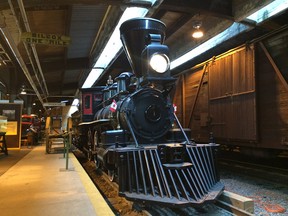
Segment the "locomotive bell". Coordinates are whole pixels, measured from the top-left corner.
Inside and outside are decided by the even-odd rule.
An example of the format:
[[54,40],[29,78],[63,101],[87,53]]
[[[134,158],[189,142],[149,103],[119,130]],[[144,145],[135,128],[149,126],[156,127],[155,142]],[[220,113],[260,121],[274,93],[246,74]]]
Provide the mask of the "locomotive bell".
[[128,72],[124,72],[122,73],[117,77],[115,79],[117,82],[117,93],[127,93],[128,89],[127,91],[129,84],[130,86],[130,80],[133,75],[132,73]]
[[164,23],[158,20],[150,18],[136,18],[125,21],[121,26],[120,29],[121,40],[126,54],[132,69],[136,77],[139,78],[144,75],[142,70],[143,62],[142,56],[143,52],[148,45],[151,45],[151,35],[157,35],[158,45],[164,43],[165,33],[166,27]]

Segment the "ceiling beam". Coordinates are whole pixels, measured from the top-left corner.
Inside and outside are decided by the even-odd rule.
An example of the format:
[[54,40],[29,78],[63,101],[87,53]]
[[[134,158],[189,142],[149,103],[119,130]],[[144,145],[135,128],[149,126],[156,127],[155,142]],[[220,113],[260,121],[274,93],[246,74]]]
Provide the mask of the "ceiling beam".
[[71,95],[75,94],[75,85],[77,89],[78,85],[78,83],[77,82],[69,83],[64,84],[64,82],[61,86],[61,88],[59,88],[59,83],[55,82],[51,83],[49,83],[49,94],[50,92],[49,96],[52,97],[54,96],[52,95],[57,95],[62,94],[63,90],[64,91],[66,92],[71,91]]
[[[149,8],[153,5],[148,1],[122,0],[57,0],[41,1],[29,0],[25,0],[25,8],[33,8],[39,10],[47,10],[51,9],[54,10],[56,9],[64,6],[76,4],[81,5],[100,5],[98,4],[107,5],[112,5],[119,6],[123,5],[128,6],[135,6]],[[8,2],[1,1],[0,6],[0,10],[10,9],[9,8]]]
[[233,11],[234,17],[236,22],[239,22],[246,18],[249,15],[263,7],[272,2],[274,0],[261,0],[263,1],[255,0],[238,0],[240,1],[235,1],[233,7]]
[[166,31],[166,38],[168,38],[175,32],[179,29],[193,17],[193,15],[189,14],[185,14],[181,16],[171,25],[169,27]]
[[178,12],[185,13],[192,13],[194,16],[196,12],[196,14],[213,16],[223,18],[223,19],[234,20],[233,14],[232,11],[232,1],[230,0],[209,0],[193,1],[181,0],[177,1],[173,0],[165,0],[161,5],[161,9],[165,10]]
[[43,58],[41,60],[41,64],[44,70],[44,71],[59,70],[76,70],[89,69],[89,57],[77,58],[68,59],[67,58],[65,66],[63,63],[63,57],[55,59]]

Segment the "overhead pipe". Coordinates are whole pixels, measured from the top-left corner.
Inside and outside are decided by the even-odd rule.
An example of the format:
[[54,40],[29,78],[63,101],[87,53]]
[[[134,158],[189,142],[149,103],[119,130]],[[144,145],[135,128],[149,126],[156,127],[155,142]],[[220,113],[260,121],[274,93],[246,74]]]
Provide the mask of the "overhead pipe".
[[[25,49],[28,57],[32,66],[32,68],[34,72],[36,79],[39,85],[44,96],[46,96],[46,93],[44,89],[43,90],[43,85],[41,83],[39,79],[39,77],[37,73],[35,65],[31,55],[28,49],[28,47],[26,43],[23,43]],[[21,30],[17,17],[16,19],[16,14],[12,3],[11,0],[8,0],[9,5],[12,12],[13,17],[14,16],[16,24],[18,28],[20,34],[22,34],[22,30]]]
[[[35,60],[39,70],[39,72],[43,81],[44,86],[46,91],[46,95],[49,95],[48,90],[46,83],[41,66],[37,52],[34,44],[31,44],[32,51],[34,55]],[[31,31],[27,17],[23,2],[22,0],[18,0],[18,3],[23,20],[25,27],[27,32],[31,32]],[[41,86],[41,83],[40,84]]]
[[36,86],[35,85],[33,80],[30,74],[22,57],[10,33],[7,29],[6,27],[2,27],[1,26],[0,31],[4,37],[8,45],[16,60],[19,64],[23,71],[23,72],[27,78],[39,100],[44,108],[45,109],[43,100]]

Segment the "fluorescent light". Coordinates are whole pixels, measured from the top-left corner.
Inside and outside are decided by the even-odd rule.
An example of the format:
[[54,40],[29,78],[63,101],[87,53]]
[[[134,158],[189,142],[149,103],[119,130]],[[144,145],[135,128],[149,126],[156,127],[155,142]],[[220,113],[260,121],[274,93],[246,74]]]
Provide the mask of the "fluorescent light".
[[78,106],[79,104],[79,98],[78,100],[77,98],[73,100],[72,105],[73,106]]
[[[176,59],[171,62],[170,69],[173,69],[177,67],[190,60],[214,47],[243,32],[249,28],[249,27],[239,23],[233,23],[232,26],[231,26],[219,34],[200,45],[194,49]],[[276,0],[249,16],[247,18],[255,21],[258,23],[263,21],[276,14],[284,10],[288,7],[288,0]]]
[[274,1],[256,12],[249,16],[247,18],[256,22],[259,23],[269,18],[274,15],[279,13],[286,9],[287,9],[288,5],[288,0],[276,0]]
[[70,107],[67,114],[68,117],[71,117],[73,113],[76,113],[74,112],[78,111],[78,106],[77,105],[73,105],[74,101],[77,100],[78,100],[78,104],[79,102],[79,100],[77,99],[75,99],[72,104],[72,106],[70,106]]
[[[119,29],[122,23],[129,19],[135,18],[138,17],[143,17],[147,14],[148,10],[148,9],[144,8],[132,7],[131,8],[127,8],[124,12],[113,32],[109,40],[100,56],[96,62],[93,68],[103,68],[101,69],[92,69],[86,80],[83,85],[82,88],[90,88],[100,76],[102,73],[110,63],[122,47],[122,44],[120,38],[120,33]],[[154,4],[156,0],[151,0],[152,5]]]
[[137,17],[141,17],[145,16],[148,11],[147,9],[146,9],[134,7],[132,8],[127,8],[124,12],[109,40],[101,55],[94,66],[94,67],[101,68],[106,68],[109,64],[111,61],[119,51],[121,49],[122,45],[120,38],[120,33],[119,29],[122,23],[129,19]]
[[82,88],[90,88],[98,78],[104,70],[104,68],[100,69],[92,69],[89,74],[84,83],[82,86]]

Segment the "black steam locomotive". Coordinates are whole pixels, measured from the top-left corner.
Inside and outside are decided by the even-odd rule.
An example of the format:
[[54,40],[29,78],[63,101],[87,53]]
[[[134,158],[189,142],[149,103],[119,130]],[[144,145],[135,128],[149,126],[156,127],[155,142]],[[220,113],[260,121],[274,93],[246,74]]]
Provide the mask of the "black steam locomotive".
[[81,103],[82,119],[79,125],[80,137],[79,146],[96,165],[97,167],[107,171],[111,180],[115,180],[119,185],[119,195],[133,201],[156,202],[171,205],[196,205],[215,200],[225,187],[220,183],[216,163],[216,153],[217,147],[216,143],[202,144],[197,144],[189,139],[191,135],[189,129],[183,129],[175,114],[174,107],[169,97],[170,92],[174,85],[175,80],[170,74],[169,48],[163,44],[165,35],[165,25],[160,21],[148,18],[138,18],[126,21],[120,26],[121,39],[128,59],[134,73],[126,72],[122,73],[115,79],[115,83],[109,78],[106,86],[100,86],[81,90],[82,94]]

